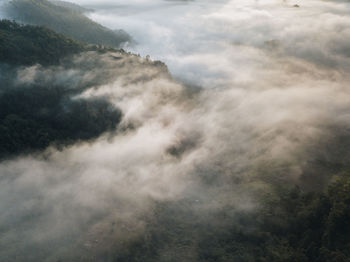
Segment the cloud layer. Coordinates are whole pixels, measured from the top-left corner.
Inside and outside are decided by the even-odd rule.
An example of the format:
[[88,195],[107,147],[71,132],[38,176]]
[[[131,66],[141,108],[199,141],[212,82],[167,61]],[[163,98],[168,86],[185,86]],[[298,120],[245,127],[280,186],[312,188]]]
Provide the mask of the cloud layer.
[[[323,188],[329,169],[315,169],[314,162],[345,164],[350,154],[337,147],[339,137],[348,137],[350,124],[349,63],[348,36],[349,4],[342,2],[305,1],[293,8],[294,2],[223,1],[214,4],[203,1],[186,2],[136,1],[125,7],[116,5],[117,17],[98,3],[76,2],[90,4],[99,9],[90,17],[112,28],[114,23],[130,32],[139,43],[133,50],[166,61],[170,70],[179,81],[173,79],[162,64],[155,65],[137,56],[127,58],[115,53],[100,55],[93,53],[82,54],[69,63],[74,66],[33,67],[17,69],[18,82],[60,83],[71,88],[87,88],[78,98],[104,97],[121,109],[124,117],[117,132],[109,133],[90,143],[79,143],[59,151],[51,147],[43,155],[23,157],[0,164],[0,208],[5,211],[0,216],[1,234],[0,243],[7,245],[0,257],[26,256],[28,261],[53,261],[58,258],[88,255],[123,246],[124,241],[141,236],[147,219],[152,219],[155,203],[188,199],[198,213],[228,207],[237,210],[254,210],[259,204],[259,197],[267,192],[274,184],[298,184],[307,189]],[[37,257],[28,258],[28,251],[34,248],[41,251]],[[50,245],[61,248],[53,254]],[[140,10],[145,5],[160,7]],[[9,247],[13,241],[17,243],[16,250]],[[76,249],[72,251],[71,242]]]

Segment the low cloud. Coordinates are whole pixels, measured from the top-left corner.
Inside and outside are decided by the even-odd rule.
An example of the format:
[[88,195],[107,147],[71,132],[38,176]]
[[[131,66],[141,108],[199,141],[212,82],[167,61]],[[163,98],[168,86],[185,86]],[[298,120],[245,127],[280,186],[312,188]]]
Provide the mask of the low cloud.
[[[187,200],[194,213],[188,219],[204,214],[200,219],[211,221],[207,214],[224,207],[232,208],[232,218],[238,211],[253,211],[260,205],[259,198],[277,184],[299,185],[307,190],[322,189],[327,183],[331,170],[327,169],[327,162],[345,166],[349,153],[339,147],[339,137],[348,137],[350,127],[349,64],[346,37],[338,37],[347,33],[347,25],[350,21],[344,14],[345,3],[310,1],[300,3],[300,8],[293,7],[294,3],[270,1],[266,3],[229,1],[217,5],[194,1],[183,6],[169,5],[178,10],[191,10],[173,22],[148,21],[143,28],[141,21],[151,18],[153,10],[133,16],[133,7],[125,7],[130,12],[117,18],[117,25],[131,32],[140,45],[135,50],[165,60],[179,82],[172,78],[163,64],[156,64],[136,56],[126,56],[115,53],[100,54],[92,53],[82,54],[57,66],[47,67],[36,66],[18,69],[16,82],[22,83],[50,84],[54,83],[83,91],[76,94],[75,98],[85,99],[103,97],[123,112],[123,119],[116,131],[105,134],[93,142],[75,144],[60,150],[51,147],[38,156],[28,156],[0,163],[1,210],[6,210],[0,217],[3,233],[0,242],[8,244],[16,240],[16,249],[4,249],[0,256],[13,256],[19,249],[24,258],[30,248],[41,250],[42,258],[83,256],[95,252],[101,254],[123,246],[128,240],[142,236],[146,222],[152,220],[157,204]],[[104,9],[90,16],[109,25],[114,21]],[[61,248],[54,255],[45,242]],[[72,255],[71,243],[78,247]],[[325,164],[316,170],[315,162]]]

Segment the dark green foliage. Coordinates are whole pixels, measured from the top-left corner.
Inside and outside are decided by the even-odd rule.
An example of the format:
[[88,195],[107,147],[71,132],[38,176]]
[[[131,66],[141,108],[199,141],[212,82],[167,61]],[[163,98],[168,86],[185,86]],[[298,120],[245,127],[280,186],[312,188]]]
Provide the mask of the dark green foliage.
[[[278,203],[267,203],[269,215],[262,216],[263,222],[261,227],[266,230],[267,228],[280,242],[284,241],[294,253],[300,253],[307,258],[307,261],[318,261],[322,262],[331,261],[350,261],[350,255],[350,175],[344,174],[329,186],[328,192],[324,193],[302,193],[297,189],[285,192],[279,199]],[[274,221],[275,217],[284,223],[279,224]]]
[[4,92],[0,95],[0,158],[35,150],[43,150],[51,144],[59,145],[65,145],[79,141],[95,138],[107,131],[114,130],[121,118],[121,113],[104,99],[95,100],[71,99],[68,91],[63,88],[53,87],[32,86],[9,89]]
[[94,22],[82,14],[81,11],[77,11],[76,8],[71,8],[61,5],[59,6],[46,0],[12,0],[6,9],[11,18],[22,22],[41,26],[45,26],[49,28],[74,39],[85,43],[107,45],[107,46],[118,47],[123,43],[132,41],[131,40],[130,36],[125,32],[121,30],[115,32]]
[[[114,130],[121,118],[121,112],[113,106],[105,99],[72,99],[73,95],[77,95],[85,88],[74,88],[67,86],[58,86],[54,84],[40,83],[31,84],[26,83],[20,84],[16,83],[17,75],[16,66],[39,64],[45,65],[58,64],[62,58],[88,49],[83,45],[43,27],[22,25],[3,19],[0,23],[0,61],[2,67],[0,73],[0,160],[15,155],[44,149],[51,145],[61,146],[70,144],[78,141],[96,138],[105,132]],[[103,49],[96,48],[97,51],[103,52]]]
[[30,65],[38,63],[45,65],[53,64],[57,64],[61,58],[70,55],[83,51],[85,48],[83,45],[54,32],[53,31],[43,27],[38,27],[26,25],[22,25],[6,20],[0,20],[0,62],[16,65]]
[[78,12],[81,13],[89,12],[93,12],[93,10],[91,9],[85,8],[81,6],[70,2],[57,0],[55,0],[49,1],[57,6],[65,7]]
[[327,192],[323,193],[302,193],[298,187],[278,192],[274,201],[266,201],[260,208],[253,211],[234,210],[226,206],[216,210],[201,210],[193,200],[186,200],[169,203],[160,203],[156,206],[154,219],[148,221],[144,239],[140,239],[130,243],[126,249],[116,255],[115,262],[124,261],[133,262],[140,261],[147,262],[166,261],[237,262],[247,262],[251,261],[268,262],[306,262],[310,261],[321,262],[345,262],[350,261],[350,180],[349,174],[343,174],[331,184]]

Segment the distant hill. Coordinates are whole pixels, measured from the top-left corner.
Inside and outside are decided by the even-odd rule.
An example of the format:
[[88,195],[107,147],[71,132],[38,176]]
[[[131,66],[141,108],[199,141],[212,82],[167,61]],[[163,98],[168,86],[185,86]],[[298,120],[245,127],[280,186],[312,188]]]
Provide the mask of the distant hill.
[[82,13],[84,9],[80,9],[79,6],[64,2],[52,2],[45,0],[11,0],[6,6],[6,13],[10,18],[20,22],[34,25],[45,26],[67,36],[79,41],[91,44],[97,44],[114,47],[120,47],[124,44],[131,41],[131,37],[126,32],[122,30],[113,31],[91,20]]
[[81,6],[70,2],[55,0],[50,0],[50,2],[51,2],[57,6],[59,6],[72,9],[73,10],[82,13],[88,12],[92,12],[94,10],[86,8],[85,8]]

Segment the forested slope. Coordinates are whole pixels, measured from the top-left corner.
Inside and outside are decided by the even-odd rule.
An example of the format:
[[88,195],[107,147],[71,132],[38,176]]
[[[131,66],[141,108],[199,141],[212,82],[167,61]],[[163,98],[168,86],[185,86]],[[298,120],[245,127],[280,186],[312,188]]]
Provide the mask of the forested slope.
[[6,11],[7,15],[13,19],[20,22],[47,27],[76,40],[92,44],[99,44],[108,46],[119,47],[124,44],[131,41],[131,37],[125,32],[121,30],[115,31],[109,29],[93,21],[84,15],[81,10],[63,4],[57,5],[53,2],[50,2],[46,0],[12,0],[7,4]]
[[157,205],[154,219],[148,221],[144,238],[131,241],[125,249],[119,249],[115,245],[115,261],[143,261],[147,262],[166,261],[190,261],[221,262],[232,261],[247,262],[252,261],[269,262],[347,262],[350,258],[350,210],[349,206],[350,196],[350,182],[349,171],[334,177],[333,181],[325,192],[302,192],[298,187],[292,188],[284,187],[279,190],[266,192],[265,196],[261,198],[262,204],[258,210],[245,212],[233,209],[227,206],[213,212],[200,210],[200,204],[194,203],[190,199]]
[[16,154],[29,152],[33,150],[43,150],[53,143],[57,145],[66,145],[77,141],[95,138],[107,131],[114,130],[121,118],[121,112],[104,99],[71,99],[71,97],[80,93],[85,88],[75,89],[55,82],[43,83],[39,81],[22,80],[19,72],[22,66],[35,66],[31,69],[43,66],[58,65],[64,59],[70,58],[74,55],[93,48],[89,48],[84,44],[79,43],[44,27],[22,25],[3,19],[0,23],[0,57],[1,69],[0,106],[0,158],[5,158]]
[[66,56],[78,53],[85,50],[85,46],[82,44],[68,38],[44,27],[38,27],[26,25],[22,25],[6,20],[2,20],[0,23],[0,62],[16,65],[31,65],[37,63],[43,64],[45,65],[58,63],[60,59]]

